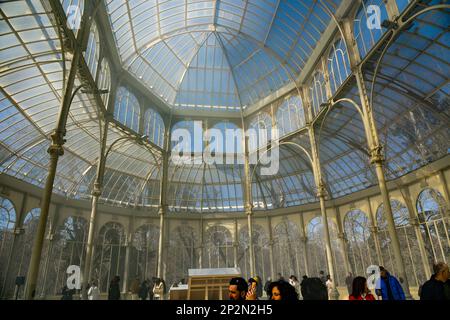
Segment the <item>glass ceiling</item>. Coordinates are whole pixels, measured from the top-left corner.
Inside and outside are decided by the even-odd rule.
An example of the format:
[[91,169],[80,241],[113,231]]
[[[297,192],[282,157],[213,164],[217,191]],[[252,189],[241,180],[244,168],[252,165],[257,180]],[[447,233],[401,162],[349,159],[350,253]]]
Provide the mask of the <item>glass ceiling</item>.
[[308,0],[290,1],[268,0],[168,0],[137,0],[133,1],[107,0],[106,6],[118,51],[124,68],[128,70],[170,106],[178,108],[212,108],[238,111],[261,100],[288,83],[301,72],[305,64],[331,19],[324,8],[325,4],[334,13],[341,2],[337,0],[329,1]]
[[[162,94],[172,106],[179,108],[208,107],[238,110],[257,101],[289,80],[290,74],[299,74],[329,20],[317,1],[260,1],[157,1],[106,1],[123,66],[143,80],[155,93]],[[64,73],[62,49],[53,14],[46,0],[1,3],[0,12],[0,176],[8,175],[43,188],[46,179],[49,159],[47,151],[61,104]],[[448,155],[450,148],[449,104],[450,44],[448,28],[449,10],[430,12],[422,15],[394,41],[383,59],[374,89],[373,111],[380,139],[384,146],[388,179],[394,179]],[[336,198],[376,185],[376,177],[369,162],[362,123],[357,111],[344,103],[340,108],[334,108],[316,130],[319,154],[324,178],[331,198]],[[179,165],[170,162],[167,200],[171,211],[194,212],[220,212],[243,211],[243,167],[239,164],[209,165],[202,161]],[[67,125],[65,152],[58,165],[54,192],[69,198],[89,200],[93,187],[104,119],[95,96],[79,91],[72,104]],[[156,212],[159,203],[161,171],[161,149],[149,144],[143,145],[130,138],[117,144],[108,156],[101,202],[119,206],[141,206]],[[280,171],[274,176],[262,176],[257,169],[252,180],[252,202],[256,210],[287,207],[317,201],[312,171],[305,156],[290,146],[282,146],[280,152]],[[107,131],[107,147],[119,138],[130,137],[130,131],[112,120]],[[355,77],[351,76],[335,98],[346,97],[360,102]],[[362,66],[366,88],[370,92],[377,52]],[[294,134],[288,139],[310,150],[310,139],[305,130]],[[286,102],[284,96],[262,109],[275,111]],[[87,74],[77,74],[75,86],[80,85]],[[66,54],[66,70],[70,68],[72,55]],[[268,124],[283,125],[271,119],[268,112]],[[83,58],[82,70],[89,70]],[[158,22],[148,27],[147,22],[151,20]],[[329,0],[326,5],[338,7]],[[244,120],[252,124],[253,117]],[[294,128],[301,129],[303,122]]]

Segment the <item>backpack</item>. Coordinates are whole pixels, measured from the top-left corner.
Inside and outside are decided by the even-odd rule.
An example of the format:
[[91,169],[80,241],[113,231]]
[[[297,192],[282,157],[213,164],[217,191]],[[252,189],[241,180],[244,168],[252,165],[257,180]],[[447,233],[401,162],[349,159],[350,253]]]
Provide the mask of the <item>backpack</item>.
[[304,300],[328,300],[328,294],[326,286],[323,283],[320,278],[308,278],[304,280],[303,279],[301,286],[301,293],[303,297]]

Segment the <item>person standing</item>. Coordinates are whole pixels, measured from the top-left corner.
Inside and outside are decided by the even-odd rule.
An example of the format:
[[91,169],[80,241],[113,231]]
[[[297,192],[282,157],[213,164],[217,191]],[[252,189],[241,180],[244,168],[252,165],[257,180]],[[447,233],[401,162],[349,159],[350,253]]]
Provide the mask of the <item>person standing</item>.
[[379,282],[377,287],[379,293],[377,294],[382,296],[382,300],[406,300],[405,295],[402,287],[399,281],[387,271],[384,267],[380,266],[380,277]]
[[88,296],[88,300],[99,300],[100,298],[100,292],[98,287],[98,283],[97,280],[94,280],[92,283],[91,287],[89,289],[87,294]]
[[142,300],[147,300],[148,295],[149,291],[149,286],[148,288],[147,280],[144,280],[140,286],[139,289],[139,298]]
[[326,285],[327,277],[326,277],[324,272],[322,269],[319,273],[319,277],[323,284]]
[[359,277],[354,278],[353,282],[352,283],[352,290],[350,295],[349,296],[349,300],[376,300],[375,298],[370,292],[367,285],[367,281],[366,278],[358,276]]
[[327,291],[329,299],[331,299],[331,297],[333,290],[333,285],[332,280],[330,276],[331,275],[327,275],[326,277],[326,281],[325,284],[327,288]]
[[120,300],[120,289],[119,285],[120,281],[120,277],[119,276],[115,276],[112,280],[109,287],[108,294],[108,300]]
[[300,284],[296,276],[295,275],[291,275],[289,279],[289,284],[291,284],[295,289],[298,295],[300,295]]
[[164,298],[164,285],[163,281],[159,278],[156,278],[155,283],[153,289],[153,295],[155,300],[163,300]]
[[264,291],[268,297],[269,295],[270,297],[270,294],[269,287],[272,281],[272,278],[270,277],[268,277],[267,280],[264,285]]
[[430,279],[423,284],[421,291],[420,300],[449,300],[445,293],[445,283],[448,282],[449,276],[449,269],[448,265],[443,262],[439,262],[433,266],[434,273]]
[[139,296],[139,292],[140,284],[139,278],[136,277],[131,284],[130,288],[131,298],[133,300],[138,300]]

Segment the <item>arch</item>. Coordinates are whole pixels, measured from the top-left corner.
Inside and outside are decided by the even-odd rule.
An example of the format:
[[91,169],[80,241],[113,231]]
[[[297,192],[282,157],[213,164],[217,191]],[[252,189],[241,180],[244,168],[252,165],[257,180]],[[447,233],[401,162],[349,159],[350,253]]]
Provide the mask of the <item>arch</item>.
[[382,36],[386,29],[380,26],[375,26],[369,29],[368,24],[373,25],[372,21],[376,18],[376,14],[373,8],[379,8],[380,12],[380,23],[389,18],[388,17],[387,11],[383,0],[363,0],[359,9],[356,14],[353,25],[353,34],[356,41],[361,59],[365,57],[370,50]]
[[348,253],[353,272],[359,274],[365,274],[367,267],[373,264],[376,259],[372,256],[375,251],[372,235],[370,232],[370,221],[368,215],[360,209],[354,209],[346,213],[344,220],[344,230],[348,244]]
[[233,267],[233,239],[230,230],[224,226],[220,225],[215,225],[208,228],[205,233],[204,238],[205,244],[203,264],[205,265],[201,267],[206,267],[210,268],[215,267]]
[[132,250],[130,251],[129,270],[129,277],[137,277],[140,279],[146,279],[156,275],[157,269],[158,248],[160,231],[158,226],[148,223],[141,226],[134,231],[132,238]]
[[249,137],[249,152],[254,151],[266,145],[272,138],[272,120],[270,115],[266,112],[261,112],[254,116],[248,125]]
[[[328,272],[327,262],[323,230],[322,216],[316,216],[307,223],[306,230],[309,250],[308,250],[312,273],[318,276],[320,271]],[[336,223],[329,217],[328,222],[331,244],[331,248],[335,269],[335,281],[337,285],[343,281],[340,281],[340,277],[345,274],[344,265],[342,258],[342,251],[338,242],[338,229]]]
[[303,103],[301,97],[297,95],[294,95],[287,98],[283,101],[281,105],[276,112],[277,128],[279,131],[279,136],[281,137],[289,133],[297,130],[305,126],[305,117]]
[[97,80],[98,89],[101,90],[108,90],[109,92],[101,95],[105,108],[109,107],[108,106],[109,99],[111,87],[111,73],[109,64],[108,59],[104,57],[102,60],[100,67],[98,81]]
[[[406,273],[412,277],[408,277],[409,281],[417,286],[427,280],[423,266],[418,245],[418,241],[414,226],[410,224],[410,215],[406,206],[398,200],[391,199],[391,204],[395,227],[395,231],[398,237],[402,256],[406,271]],[[382,203],[378,208],[376,214],[376,218],[379,231],[378,236],[384,263],[389,271],[394,274],[399,271],[396,268],[396,263],[392,248],[391,239],[387,226],[387,222],[384,216],[384,206]]]
[[439,191],[432,188],[424,188],[419,194],[417,198],[416,205],[417,210],[419,217],[420,222],[423,222],[443,217],[447,206],[444,198]]
[[256,274],[252,275],[250,271],[249,250],[249,236],[248,225],[241,227],[239,231],[238,242],[238,253],[237,262],[243,274],[247,278],[258,275],[260,278],[265,279],[270,275],[269,246],[269,239],[267,233],[261,225],[254,223],[252,227],[253,244],[253,248],[255,263],[255,268]]
[[350,65],[347,48],[345,43],[343,39],[339,39],[333,43],[330,54],[329,55],[327,61],[329,80],[332,94],[334,94],[347,77],[351,74]]
[[198,244],[198,236],[193,227],[185,225],[181,225],[172,230],[169,235],[169,247],[166,262],[168,269],[166,273],[166,281],[168,284],[177,283],[183,278],[187,282],[189,268],[195,268],[198,263],[198,252],[197,248]]
[[445,220],[445,210],[447,210],[446,201],[439,191],[432,188],[424,188],[419,194],[417,198],[416,205],[420,230],[423,236],[425,249],[428,261],[434,263],[440,261],[448,262],[448,252],[450,252],[450,241],[448,233],[448,221]]
[[148,138],[148,140],[154,143],[162,148],[164,147],[165,127],[164,122],[160,114],[152,108],[146,108],[144,115],[144,133]]
[[114,112],[114,118],[123,124],[138,133],[139,129],[140,107],[137,99],[134,94],[124,87],[120,87],[117,91]]
[[123,226],[117,222],[106,222],[100,229],[94,250],[93,267],[91,275],[93,279],[98,279],[100,291],[105,292],[107,291],[110,281],[114,276],[119,275],[121,279],[123,278],[125,250],[124,246],[126,245],[126,235]]
[[304,253],[300,245],[300,231],[297,225],[287,218],[283,218],[281,222],[276,225],[273,230],[274,252],[274,273],[276,274],[281,273],[283,277],[287,278],[291,275],[296,275],[298,279],[300,274],[306,274],[306,272],[303,268],[303,264],[301,261],[304,257]]
[[14,229],[16,222],[16,211],[13,204],[10,200],[6,198],[0,197],[0,230],[2,233],[6,231],[11,231]]
[[320,64],[316,68],[316,69],[311,79],[311,83],[309,87],[309,94],[312,111],[312,115],[317,115],[321,109],[321,104],[327,101],[326,85],[323,71]]
[[[404,205],[399,201],[391,198],[391,206],[394,219],[395,226],[398,228],[399,227],[405,226],[409,224],[409,215],[408,210],[405,205]],[[377,210],[376,215],[377,225],[379,229],[383,230],[387,230],[387,222],[384,215],[384,204],[380,204]]]
[[91,26],[86,49],[84,53],[84,57],[87,65],[91,73],[93,79],[96,80],[96,77],[99,60],[100,46],[99,33],[95,21],[93,21]]

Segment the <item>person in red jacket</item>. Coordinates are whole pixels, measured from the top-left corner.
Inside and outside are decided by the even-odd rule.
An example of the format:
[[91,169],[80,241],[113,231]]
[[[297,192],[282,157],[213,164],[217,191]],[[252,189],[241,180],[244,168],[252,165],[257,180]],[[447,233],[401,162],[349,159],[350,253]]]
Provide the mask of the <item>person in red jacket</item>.
[[349,295],[349,300],[376,300],[375,298],[370,292],[367,285],[367,279],[363,277],[359,276],[355,278],[354,279],[352,285],[352,292],[350,296]]

